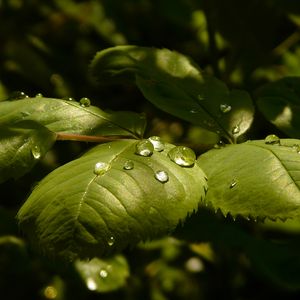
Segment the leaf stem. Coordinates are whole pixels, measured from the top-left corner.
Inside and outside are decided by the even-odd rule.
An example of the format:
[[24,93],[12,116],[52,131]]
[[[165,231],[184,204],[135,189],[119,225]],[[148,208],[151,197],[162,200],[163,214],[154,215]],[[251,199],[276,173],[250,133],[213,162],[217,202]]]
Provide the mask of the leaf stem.
[[128,139],[130,137],[126,136],[95,136],[83,135],[67,133],[59,132],[55,134],[57,134],[56,140],[66,140],[73,141],[90,142],[101,143],[118,140],[124,139]]

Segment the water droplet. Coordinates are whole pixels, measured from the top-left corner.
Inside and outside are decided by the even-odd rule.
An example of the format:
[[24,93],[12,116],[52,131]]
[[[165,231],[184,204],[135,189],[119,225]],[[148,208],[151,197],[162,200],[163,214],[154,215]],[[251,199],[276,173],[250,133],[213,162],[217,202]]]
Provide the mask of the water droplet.
[[86,282],[87,286],[88,289],[92,291],[93,291],[97,289],[97,284],[93,278],[88,278]]
[[134,167],[134,162],[130,160],[127,160],[124,164],[123,169],[128,170],[132,170]]
[[240,131],[240,129],[239,125],[235,125],[237,126],[234,126],[232,130],[232,134],[238,134]]
[[227,113],[231,111],[232,107],[230,105],[226,104],[221,104],[220,107],[221,112],[223,113]]
[[300,146],[298,144],[294,144],[292,148],[299,154],[300,154]]
[[168,173],[165,171],[160,170],[160,171],[155,172],[155,178],[162,183],[164,183],[168,182],[169,178]]
[[71,97],[64,97],[63,100],[71,101],[75,101],[75,98]]
[[115,238],[112,236],[111,236],[108,241],[109,242],[107,242],[109,246],[113,246],[115,242]]
[[97,175],[102,175],[106,173],[110,168],[110,165],[108,163],[104,162],[97,162],[94,167],[94,173]]
[[230,189],[234,188],[237,184],[237,181],[236,180],[232,180],[232,183],[231,181],[229,188],[230,186]]
[[153,136],[148,139],[152,144],[154,148],[155,151],[159,151],[160,152],[164,150],[165,146],[164,142],[162,141],[160,137],[156,136]]
[[200,94],[198,94],[197,99],[200,101],[206,100],[205,99],[204,95]]
[[91,104],[91,102],[89,98],[84,97],[82,98],[81,98],[79,102],[80,104],[80,106],[85,107],[89,107]]
[[265,140],[265,144],[269,144],[273,145],[276,144],[280,144],[280,138],[277,136],[273,134],[269,135],[265,138],[264,142]]
[[34,96],[37,98],[42,98],[43,96],[43,94],[42,93],[38,93]]
[[21,91],[16,91],[12,93],[11,94],[8,99],[9,100],[17,100],[29,98],[30,97],[23,92]]
[[220,149],[224,147],[225,147],[225,143],[221,140],[219,142],[214,145],[215,150],[216,149]]
[[32,156],[35,158],[33,159],[38,159],[42,156],[41,155],[40,147],[36,145],[37,146],[34,146],[31,150]]
[[99,274],[101,278],[105,278],[109,275],[108,274],[107,270],[103,269],[101,270],[100,270]]
[[201,111],[198,109],[192,109],[191,108],[190,113],[195,114],[199,113]]
[[204,265],[202,261],[197,257],[192,257],[186,261],[185,266],[188,271],[195,273],[200,272],[204,270]]
[[142,140],[136,144],[136,152],[134,152],[138,155],[147,157],[152,155],[154,150],[154,146],[153,145],[149,140]]
[[183,146],[177,146],[173,148],[168,152],[168,154],[169,158],[174,162],[179,165],[185,167],[189,167],[194,165],[196,158],[196,156],[193,150],[187,147]]

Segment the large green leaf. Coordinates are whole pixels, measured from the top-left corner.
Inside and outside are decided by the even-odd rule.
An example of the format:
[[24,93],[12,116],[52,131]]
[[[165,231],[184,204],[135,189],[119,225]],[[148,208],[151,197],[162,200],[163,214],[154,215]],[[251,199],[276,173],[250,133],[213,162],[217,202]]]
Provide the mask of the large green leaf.
[[299,150],[300,140],[286,139],[282,139],[278,144],[275,139],[271,145],[272,140],[264,141],[250,141],[243,144],[235,145],[231,145],[221,149],[211,150],[201,156],[198,160],[199,164],[207,174],[209,182],[209,190],[207,194],[206,201],[212,204],[215,209],[220,209],[225,215],[229,213],[234,216],[241,215],[245,217],[262,218],[267,217],[273,219],[279,218],[283,219],[300,217],[300,157]]
[[81,104],[75,101],[70,101],[57,99],[37,97],[11,101],[4,101],[0,102],[0,124],[9,124],[23,120],[33,120],[45,126],[50,130],[56,132],[62,132],[78,134],[101,135],[122,135],[134,137],[142,137],[145,126],[145,120],[144,116],[131,112],[116,112],[108,113],[103,111],[99,108],[88,104],[88,101]]
[[1,126],[0,135],[0,183],[10,178],[16,178],[20,177],[30,170],[36,163],[52,146],[56,139],[56,134],[52,132],[45,127],[32,121],[21,121],[10,126]]
[[257,105],[260,110],[268,120],[285,133],[289,136],[295,138],[300,138],[300,121],[299,117],[300,111],[300,77],[287,77],[274,82],[268,84],[261,89],[258,94]]
[[114,290],[118,289],[125,285],[127,277],[129,276],[129,267],[125,257],[120,255],[116,255],[116,256],[104,259],[94,258],[89,261],[75,260],[75,266],[86,285],[89,290],[102,293],[106,292],[110,292]]
[[215,77],[204,74],[195,63],[183,55],[176,52],[165,49],[159,49],[131,46],[118,46],[98,52],[91,65],[92,71],[95,76],[102,81],[112,78],[116,78],[120,77],[128,78],[134,74],[137,85],[148,100],[161,109],[178,117],[217,133],[224,136],[230,140],[234,140],[248,129],[251,124],[253,117],[253,107],[251,99],[247,92],[239,90],[235,90],[229,91],[226,85]]
[[140,241],[160,236],[169,232],[176,226],[178,222],[197,209],[200,200],[205,196],[206,182],[204,174],[197,164],[187,167],[182,167],[171,160],[168,155],[170,149],[175,146],[167,144],[162,152],[154,151],[151,156],[143,156],[136,154],[136,147],[141,143],[133,140],[124,140],[97,146],[82,157],[67,164],[57,169],[47,176],[35,189],[18,213],[18,218],[22,229],[46,252],[51,255],[55,255],[70,259],[77,257],[89,257],[105,255],[122,249],[129,245],[133,245]]

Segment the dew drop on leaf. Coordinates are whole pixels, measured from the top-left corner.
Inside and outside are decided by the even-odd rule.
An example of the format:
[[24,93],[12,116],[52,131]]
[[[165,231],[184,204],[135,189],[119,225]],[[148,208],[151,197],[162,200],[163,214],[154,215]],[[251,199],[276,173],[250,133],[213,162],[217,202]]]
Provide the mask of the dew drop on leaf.
[[25,93],[21,91],[17,91],[13,92],[9,97],[9,100],[17,100],[29,98],[29,96]]
[[154,150],[160,152],[164,150],[165,146],[164,142],[163,142],[159,136],[153,136],[148,139],[152,144],[154,148]]
[[234,188],[237,184],[237,181],[236,180],[232,180],[232,182],[231,182],[229,187],[230,189]]
[[75,98],[71,97],[64,97],[63,100],[71,101],[75,101]]
[[37,98],[42,98],[43,96],[43,94],[41,93],[39,93],[34,96]]
[[153,145],[149,140],[142,140],[136,144],[136,152],[134,152],[138,155],[147,157],[152,155],[154,150],[154,146]]
[[172,148],[168,153],[169,158],[178,165],[185,167],[189,167],[194,165],[196,158],[196,156],[193,150],[185,146],[177,146],[173,148]]
[[94,173],[97,175],[102,175],[106,173],[110,168],[110,165],[105,162],[97,162],[94,167]]
[[38,159],[42,156],[41,155],[40,147],[36,145],[37,146],[34,146],[31,150],[32,156],[35,158],[33,159]]
[[265,140],[265,144],[269,144],[272,145],[276,144],[280,144],[280,138],[274,134],[270,134],[272,135],[268,135],[265,139],[264,142]]
[[86,282],[87,286],[88,289],[92,291],[96,290],[97,288],[97,284],[93,278],[87,278]]
[[200,102],[201,101],[205,100],[205,97],[203,95],[199,94],[198,94],[197,98]]
[[108,239],[108,242],[107,242],[109,246],[113,246],[115,242],[115,238],[112,236]]
[[161,170],[156,172],[155,173],[155,177],[159,182],[164,183],[168,182],[169,178],[168,173],[165,171]]
[[124,164],[123,169],[128,170],[132,170],[134,167],[134,162],[130,160],[127,160]]
[[79,102],[80,104],[80,106],[85,107],[89,107],[91,104],[90,99],[85,97],[81,98]]
[[223,113],[227,113],[231,111],[232,107],[230,105],[226,104],[221,104],[220,107],[220,111]]
[[106,278],[108,276],[108,272],[104,269],[100,270],[99,274],[101,278]]
[[300,154],[300,146],[297,144],[295,144],[295,146],[294,144],[292,148],[299,154]]
[[239,125],[235,125],[237,126],[234,126],[232,130],[232,134],[238,134],[240,131],[240,129]]

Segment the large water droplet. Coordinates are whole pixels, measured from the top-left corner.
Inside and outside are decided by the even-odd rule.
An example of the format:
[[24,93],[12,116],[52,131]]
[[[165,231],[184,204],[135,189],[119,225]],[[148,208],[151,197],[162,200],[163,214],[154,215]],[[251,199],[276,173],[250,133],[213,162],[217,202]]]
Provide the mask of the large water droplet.
[[232,134],[238,134],[240,131],[240,129],[239,125],[235,125],[237,126],[234,126],[232,130]]
[[93,278],[87,278],[86,285],[87,283],[87,288],[92,291],[96,290],[97,288],[97,284]]
[[183,146],[177,146],[173,148],[168,152],[168,154],[169,158],[174,162],[179,165],[185,167],[189,167],[194,165],[196,158],[196,156],[193,150],[187,147]]
[[154,150],[154,147],[152,143],[148,140],[142,140],[136,144],[136,151],[135,153],[141,156],[143,156],[147,157],[152,155]]
[[34,146],[31,150],[32,155],[34,158],[35,159],[39,159],[41,156],[41,152],[40,147],[36,145],[37,146]]
[[159,151],[160,152],[164,150],[165,146],[164,142],[163,142],[159,136],[153,136],[148,139],[153,145],[155,151]]
[[108,163],[104,162],[97,162],[94,167],[94,173],[97,175],[102,175],[106,173],[110,168],[110,165]]
[[82,98],[81,98],[79,102],[80,104],[80,106],[85,107],[89,107],[91,103],[89,98],[84,97]]
[[107,243],[108,243],[109,246],[113,246],[115,242],[115,238],[113,236],[109,236],[111,237],[109,238]]
[[234,188],[237,184],[237,181],[236,180],[232,180],[232,182],[231,182],[229,187],[230,189]]
[[109,275],[108,274],[107,270],[103,269],[101,269],[99,273],[99,274],[101,278],[105,278]]
[[132,170],[134,167],[134,162],[130,160],[127,160],[124,164],[123,169],[128,170]]
[[223,113],[227,113],[231,111],[232,107],[230,105],[226,104],[221,104],[220,107],[220,111]]
[[37,98],[42,98],[43,97],[42,93],[38,93],[34,96]]
[[168,182],[169,178],[168,173],[165,171],[161,170],[156,172],[155,173],[155,177],[159,182],[164,183]]
[[276,144],[280,144],[280,138],[274,134],[270,134],[272,135],[268,135],[265,139],[264,142],[265,140],[265,144],[269,144],[273,145]]

